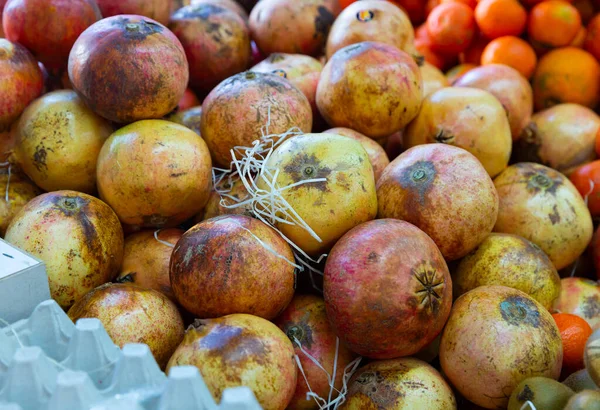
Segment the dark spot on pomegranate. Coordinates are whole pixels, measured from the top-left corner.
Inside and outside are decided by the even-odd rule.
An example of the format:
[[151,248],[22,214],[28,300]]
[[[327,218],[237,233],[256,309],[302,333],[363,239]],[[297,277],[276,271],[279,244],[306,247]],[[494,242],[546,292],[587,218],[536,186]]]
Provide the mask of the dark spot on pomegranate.
[[533,392],[528,385],[525,385],[522,391],[518,393],[517,398],[520,402],[532,401],[534,398],[534,394]]
[[162,32],[164,28],[163,26],[159,24],[149,20],[142,19],[136,22],[128,18],[124,17],[115,20],[113,24],[120,26],[124,32],[124,38],[132,40],[143,40],[147,37],[153,34]]
[[312,329],[306,323],[302,322],[297,323],[295,322],[289,322],[284,327],[284,331],[294,346],[295,348],[297,345],[296,340],[298,340],[303,348],[311,348],[314,342],[312,333]]
[[418,161],[403,170],[398,182],[403,188],[409,190],[419,202],[420,205],[424,205],[426,195],[431,188],[436,176],[436,172],[434,164],[430,161]]
[[557,205],[555,204],[553,207],[553,212],[548,215],[551,221],[552,225],[554,225],[560,222],[561,220],[560,214],[559,214],[557,209]]
[[221,358],[223,362],[232,365],[240,365],[250,360],[252,360],[260,364],[264,364],[268,353],[268,348],[256,336],[246,333],[243,328],[228,326],[222,326],[218,325],[198,341],[200,347],[206,349],[210,350],[210,355]]
[[435,136],[433,138],[435,142],[449,144],[450,142],[451,144],[454,139],[454,135],[444,130],[439,130]]
[[590,296],[585,298],[582,306],[582,311],[585,317],[589,319],[600,315],[600,302],[598,296],[594,295],[595,296]]
[[[318,160],[314,154],[309,156],[308,154],[302,153],[294,156],[291,161],[284,168],[285,172],[288,173],[294,182],[299,182],[305,180],[327,178],[332,172],[330,168],[320,165]],[[299,185],[291,189],[298,189],[302,187],[309,188],[314,188],[324,192],[328,192],[328,181],[321,181],[300,185]]]
[[375,252],[371,252],[368,256],[368,262],[373,263],[377,262],[379,258],[379,255]]
[[530,164],[522,164],[522,167],[530,166],[530,170],[523,173],[527,189],[531,194],[537,194],[542,192],[550,194],[554,196],[558,187],[562,185],[562,180],[558,175],[555,179],[549,175],[547,170],[540,167],[534,167]]
[[46,162],[47,157],[47,153],[46,149],[42,145],[38,145],[34,154],[33,160],[36,168],[39,172],[43,172],[43,169],[48,169]]
[[540,327],[540,314],[535,304],[530,300],[518,295],[514,295],[508,297],[498,305],[503,319],[510,324],[515,326],[526,325],[532,326],[536,328]]
[[184,19],[200,19],[205,21],[212,15],[216,14],[220,14],[228,11],[228,9],[218,5],[204,3],[206,4],[200,4],[183,7],[175,12],[172,17],[173,20]]
[[[416,291],[417,297],[419,300],[419,305],[425,305],[426,308],[429,308],[432,313],[436,315],[439,313],[440,305],[440,301],[442,297],[445,286],[445,283],[442,277],[438,274],[437,270],[432,267],[427,263],[423,261],[421,264],[412,270],[413,275],[419,284]],[[426,311],[427,309],[422,310]]]

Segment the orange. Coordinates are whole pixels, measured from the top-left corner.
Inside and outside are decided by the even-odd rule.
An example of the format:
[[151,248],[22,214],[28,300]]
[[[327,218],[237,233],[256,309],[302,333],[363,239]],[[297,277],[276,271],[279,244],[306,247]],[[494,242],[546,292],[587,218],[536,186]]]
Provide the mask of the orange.
[[538,43],[542,46],[548,48],[560,47],[569,45],[577,35],[582,25],[581,17],[578,11],[574,6],[567,2],[562,0],[549,0],[538,4],[531,9],[529,17],[528,32],[530,40]]
[[468,72],[473,69],[477,67],[477,65],[467,63],[465,64],[461,64],[454,67],[447,72],[446,75],[448,82],[452,85]]
[[588,323],[582,318],[576,315],[565,313],[556,313],[552,315],[558,327],[561,336],[563,347],[563,376],[567,375],[584,368],[584,352],[586,343],[589,337],[592,333],[592,329]]
[[475,19],[480,30],[488,39],[493,39],[504,36],[518,36],[524,31],[527,21],[527,13],[524,7],[516,0],[482,0],[477,5],[475,9]]
[[427,18],[426,24],[428,33],[431,40],[433,50],[448,55],[457,55],[468,48],[475,34],[476,28],[473,9],[463,3],[453,2],[441,4],[433,9]]
[[600,14],[593,17],[588,26],[587,31],[587,35],[584,44],[585,49],[593,55],[596,59],[600,59]]
[[474,39],[469,47],[465,52],[461,54],[461,63],[467,63],[475,65],[480,65],[481,61],[481,57],[486,46],[489,44],[490,40],[483,36],[484,35],[479,35]]
[[537,62],[537,57],[532,47],[525,41],[520,38],[513,36],[505,36],[493,40],[486,46],[481,57],[481,65],[492,64],[505,64],[517,70],[526,78],[530,78],[534,72]]
[[415,30],[415,48],[425,59],[429,63],[441,70],[445,69],[452,64],[454,57],[441,54],[433,50],[430,38],[427,29],[425,22]]
[[574,170],[569,177],[571,181],[575,186],[583,197],[587,199],[587,205],[593,218],[600,216],[600,159],[581,166]]
[[532,82],[534,94],[534,102],[537,111],[561,103],[576,103],[594,109],[598,102],[598,95],[600,91],[600,66],[595,58],[589,53],[581,49],[573,47],[565,47],[550,51],[541,58],[535,72]]

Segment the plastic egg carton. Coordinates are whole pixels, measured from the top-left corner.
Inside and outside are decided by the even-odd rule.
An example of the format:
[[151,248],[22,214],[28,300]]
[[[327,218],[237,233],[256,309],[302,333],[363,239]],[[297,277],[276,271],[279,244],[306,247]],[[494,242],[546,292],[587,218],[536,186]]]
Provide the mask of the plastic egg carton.
[[216,404],[196,367],[190,366],[172,367],[168,378],[160,369],[146,344],[129,344],[120,349],[114,344],[98,319],[79,319],[75,325],[54,300],[47,300],[38,305],[29,318],[17,322],[0,330],[0,410],[218,410],[262,410],[251,390],[244,386],[224,390],[220,404]]

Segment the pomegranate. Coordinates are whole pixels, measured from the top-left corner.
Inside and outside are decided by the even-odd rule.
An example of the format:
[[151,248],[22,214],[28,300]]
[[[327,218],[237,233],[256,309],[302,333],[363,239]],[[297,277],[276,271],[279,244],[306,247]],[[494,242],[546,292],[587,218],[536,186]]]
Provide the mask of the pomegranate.
[[88,28],[76,41],[69,57],[69,78],[74,88],[88,106],[100,115],[112,121],[123,123],[146,119],[161,118],[175,109],[185,91],[188,81],[188,65],[184,50],[178,39],[166,27],[151,19],[133,15],[119,15],[104,19]]
[[191,87],[203,93],[207,93],[222,81],[248,68],[251,57],[251,50],[249,30],[243,18],[225,6],[201,3],[201,4],[187,6],[175,12],[171,17],[169,27],[181,42],[186,54],[189,65],[190,75],[189,81]]
[[373,168],[375,180],[377,182],[385,169],[389,164],[390,162],[386,153],[382,146],[372,139],[367,137],[364,135],[348,128],[332,128],[323,132],[327,134],[335,134],[354,139],[360,143],[368,154],[369,160]]
[[8,138],[8,132],[10,127],[17,119],[30,102],[41,94],[43,87],[43,78],[42,73],[35,59],[27,49],[19,44],[0,38],[0,152],[0,162],[4,162],[6,152],[11,148],[5,145],[5,138]]
[[576,277],[561,278],[561,291],[560,296],[554,305],[554,309],[564,313],[569,313],[577,315],[585,319],[594,330],[600,328],[600,287],[599,283],[588,279]]
[[[43,192],[28,178],[23,174],[10,171],[8,167],[0,167],[0,237],[3,237],[10,222],[25,205],[31,200]],[[8,190],[8,201],[6,196],[7,188]]]
[[450,387],[439,372],[434,368],[423,361],[413,358],[399,358],[395,359],[373,362],[357,370],[349,382],[346,402],[340,408],[344,410],[358,410],[374,408],[403,410],[420,409],[456,410],[456,400]]
[[207,202],[212,182],[212,167],[209,152],[203,140],[196,133],[185,127],[168,121],[158,120],[148,120],[137,122],[120,129],[110,136],[103,146],[98,158],[97,177],[100,197],[111,206],[124,224],[135,225],[143,227],[174,227],[199,212]]
[[233,11],[241,17],[242,17],[246,23],[248,19],[248,14],[244,7],[240,4],[241,2],[234,0],[191,0],[190,4],[193,5],[208,4],[212,4],[225,7]]
[[277,52],[284,53],[294,53],[317,56],[322,53],[329,31],[336,17],[340,11],[338,0],[262,0],[252,9],[249,19],[249,25],[252,36],[262,53],[266,55]]
[[518,71],[506,65],[500,64],[491,64],[474,68],[459,78],[453,85],[459,87],[467,87],[478,88],[487,91],[496,97],[505,109],[510,126],[512,139],[516,140],[520,138],[523,131],[529,122],[533,111],[533,92],[531,86],[526,78],[521,75]]
[[232,159],[230,151],[237,146],[250,147],[252,142],[261,138],[261,129],[269,123],[268,134],[281,134],[296,126],[304,132],[310,132],[312,125],[312,115],[310,105],[303,93],[283,78],[273,74],[256,73],[247,71],[231,77],[218,85],[204,100],[201,124],[201,134],[210,149],[215,164],[228,169]]
[[377,184],[378,214],[379,218],[392,218],[401,219],[416,225],[431,237],[447,260],[455,260],[464,256],[480,244],[493,229],[497,219],[499,199],[493,182],[481,164],[474,156],[464,149],[442,144],[427,144],[414,147],[404,152],[387,167]]
[[430,143],[443,143],[457,146],[470,152],[481,162],[490,176],[494,177],[505,169],[509,161],[512,145],[512,140],[509,122],[502,104],[489,92],[475,88],[459,87],[447,87],[428,95],[423,101],[420,112],[404,131],[402,138],[406,149],[418,145]]
[[442,71],[441,71],[436,67],[428,62],[424,62],[420,67],[420,69],[423,81],[423,95],[424,97],[432,93],[450,85],[449,81]]
[[4,33],[2,23],[2,19],[1,17],[7,0],[0,0],[0,38],[2,38],[4,37]]
[[187,88],[184,93],[178,104],[177,109],[179,111],[184,111],[196,106],[200,106],[201,104],[196,95],[191,89]]
[[498,217],[494,230],[496,232],[516,234],[536,244],[544,251],[559,270],[573,263],[585,250],[591,240],[593,232],[592,218],[586,205],[578,191],[564,175],[550,168],[535,163],[519,163],[509,167],[494,180],[500,199],[500,205]]
[[173,114],[166,118],[167,120],[184,126],[195,132],[200,136],[200,130],[202,110],[202,106],[196,106]]
[[70,51],[73,45],[82,32],[102,18],[96,0],[9,0],[6,4],[2,15],[4,32],[8,40],[17,42],[33,52],[36,58],[41,61],[51,73],[57,74],[66,69]]
[[[290,247],[271,227],[256,219],[241,215],[226,215],[199,223],[185,233],[175,246],[170,262],[170,277],[172,288],[179,303],[188,311],[201,318],[213,318],[235,313],[247,313],[271,320],[284,310],[293,297],[295,279],[293,261],[294,257]],[[266,299],[265,292],[270,296]]]
[[455,298],[479,286],[492,285],[502,285],[520,290],[527,294],[547,309],[551,309],[554,303],[558,298],[561,291],[561,281],[557,271],[549,258],[537,245],[517,235],[492,233],[475,249],[461,260],[453,276],[454,294]]
[[164,25],[168,24],[170,15],[173,10],[171,0],[96,0],[97,3],[104,18],[119,15],[137,15],[146,17],[155,20]]
[[114,343],[121,347],[129,343],[143,343],[147,344],[160,367],[164,368],[172,354],[184,337],[184,325],[183,320],[174,303],[161,293],[150,289],[145,289],[129,284],[115,284],[109,283],[94,289],[76,302],[68,311],[69,318],[75,322],[80,318],[96,318],[100,320]]
[[523,162],[527,161],[540,163],[567,174],[578,166],[596,159],[595,147],[596,137],[600,127],[600,118],[595,112],[588,108],[577,104],[559,104],[533,115],[529,124],[524,130],[521,140],[515,145],[513,157],[515,161]]
[[145,230],[132,234],[125,238],[123,260],[120,273],[117,278],[117,282],[124,283],[130,283],[144,288],[153,289],[162,293],[170,299],[176,301],[170,282],[169,273],[169,265],[174,246],[184,233],[183,229],[173,229],[159,230]]
[[[319,410],[319,405],[313,398],[307,398],[307,393],[312,392],[324,399],[335,399],[341,389],[345,370],[356,356],[342,344],[338,344],[336,349],[336,336],[329,323],[325,309],[325,304],[322,298],[314,295],[297,295],[283,313],[279,316],[275,322],[286,334],[294,346],[296,354],[299,358],[306,380],[299,370],[298,375],[298,381],[293,398],[287,408],[291,410]],[[335,373],[334,388],[338,390],[333,390],[328,379],[328,373],[332,378]],[[311,360],[308,355],[315,359],[321,367]],[[331,390],[333,395],[329,396]]]
[[83,193],[72,191],[58,191],[40,195],[30,200],[12,220],[6,231],[5,240],[33,255],[45,263],[52,298],[62,307],[66,309],[92,289],[113,279],[118,272],[123,256],[123,232],[118,219],[110,207],[98,199]]
[[26,108],[16,125],[15,132],[15,158],[24,171],[38,186],[47,191],[72,190],[93,194],[96,190],[96,168],[98,155],[104,143],[113,130],[109,122],[89,109],[73,90],[61,90],[50,92],[37,99]]
[[[317,89],[317,107],[330,126],[350,128],[372,138],[386,137],[400,130],[418,114],[422,97],[422,79],[419,68],[410,55],[389,45],[373,42],[362,42],[341,49],[333,55],[324,67]],[[386,84],[382,89],[381,84]]]
[[[213,190],[205,207],[198,222],[220,216],[232,214],[239,214],[252,217],[253,215],[251,204],[235,207],[230,207],[233,205],[250,197],[241,179],[235,179],[230,182],[227,179],[220,184],[219,189],[227,192],[223,197],[217,190]],[[234,199],[228,198],[233,197]]]
[[563,354],[561,336],[554,320],[551,315],[543,306],[521,291],[503,286],[481,286],[461,296],[455,303],[443,333],[440,346],[440,361],[443,372],[455,388],[466,398],[476,404],[485,408],[506,408],[511,393],[520,382],[530,377],[541,376],[556,379],[560,376]]
[[338,50],[350,45],[366,41],[375,41],[393,46],[415,56],[414,39],[415,33],[409,18],[403,10],[392,2],[377,0],[365,0],[352,3],[341,12],[331,28],[326,45],[326,55],[329,60]]
[[390,219],[381,219],[365,223],[353,229],[341,238],[333,248],[326,262],[323,288],[328,317],[336,334],[356,353],[373,359],[384,359],[413,355],[433,341],[441,331],[449,315],[452,301],[452,284],[447,265],[435,244],[424,232],[408,222]]
[[287,337],[277,326],[262,318],[246,314],[233,314],[216,319],[198,320],[187,330],[183,341],[176,350],[170,360],[167,369],[180,365],[194,365],[199,369],[209,390],[216,401],[220,400],[223,390],[230,387],[245,386],[250,388],[264,410],[284,410],[293,397],[297,379],[297,372],[294,356],[294,349]]

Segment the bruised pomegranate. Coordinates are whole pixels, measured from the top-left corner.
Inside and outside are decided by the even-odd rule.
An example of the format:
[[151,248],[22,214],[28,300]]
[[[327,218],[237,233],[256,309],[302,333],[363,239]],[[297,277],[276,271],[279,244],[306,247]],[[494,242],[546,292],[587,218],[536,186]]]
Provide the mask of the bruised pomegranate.
[[471,154],[463,149],[443,144],[426,144],[414,147],[404,152],[387,167],[377,184],[378,206],[378,217],[402,219],[417,226],[431,237],[447,260],[455,260],[464,256],[480,244],[494,228],[498,213],[499,199],[493,182],[479,161]]
[[38,97],[41,93],[43,88],[43,78],[42,73],[35,59],[27,49],[19,44],[0,38],[0,151],[0,162],[5,162],[3,157],[10,148],[5,145],[5,139],[11,126],[31,101]]
[[414,30],[409,18],[403,10],[392,2],[377,0],[365,0],[352,3],[341,12],[331,28],[326,45],[326,55],[329,60],[337,51],[347,46],[365,41],[375,41],[393,46],[412,55],[417,54],[414,45]]
[[[418,114],[422,97],[422,78],[419,68],[410,55],[392,46],[375,42],[363,42],[343,48],[333,55],[324,68],[318,85],[316,98],[319,110],[330,126],[350,128],[372,138],[386,137],[400,130]],[[382,89],[381,84],[387,85]]]
[[402,410],[423,409],[452,410],[456,409],[456,400],[450,386],[437,370],[423,361],[413,358],[400,358],[396,359],[372,362],[357,370],[348,383],[348,390],[345,403],[339,408],[346,410],[359,410],[375,408]]
[[[0,167],[0,237],[3,237],[10,222],[25,205],[31,200],[42,193],[42,192],[31,180],[21,173],[12,172],[8,167]],[[6,194],[8,191],[8,197]]]
[[137,122],[120,129],[111,135],[103,146],[98,158],[97,174],[99,194],[114,210],[124,224],[146,227],[174,227],[199,212],[207,202],[212,182],[212,168],[209,151],[204,142],[198,135],[186,127],[165,120],[148,120]]
[[66,69],[70,51],[73,45],[82,32],[102,18],[96,0],[9,0],[6,5],[2,17],[3,21],[2,25],[7,39],[20,44],[32,51],[36,58],[41,61],[50,72],[57,74]]
[[593,227],[591,215],[583,199],[575,187],[563,174],[542,165],[531,163],[519,163],[509,167],[494,180],[500,199],[500,205],[498,217],[494,230],[496,232],[516,234],[538,245],[549,257],[559,270],[571,264],[583,253],[590,242],[593,234]]
[[93,194],[96,190],[96,168],[98,155],[104,143],[113,130],[109,122],[89,109],[73,90],[61,90],[50,92],[37,99],[26,108],[16,125],[15,132],[15,154],[16,160],[23,170],[38,186],[47,191],[72,190]]
[[183,47],[175,35],[164,26],[149,18],[133,15],[119,15],[104,19],[88,28],[76,41],[69,57],[69,78],[74,88],[88,106],[100,115],[112,121],[123,123],[146,119],[161,118],[172,111],[177,105],[184,93],[188,82],[188,64]]
[[249,24],[252,36],[262,53],[266,55],[277,52],[284,53],[295,53],[316,56],[320,55],[323,50],[329,31],[340,10],[338,0],[262,0],[252,9],[249,19]]
[[225,6],[201,3],[196,5],[191,5],[180,9],[171,16],[169,27],[181,42],[186,54],[189,65],[190,74],[189,79],[191,87],[203,93],[208,93],[219,83],[229,77],[247,69],[250,63],[251,55],[250,35],[249,30],[243,18]]
[[541,376],[556,379],[560,376],[563,354],[561,336],[554,320],[551,315],[543,306],[521,291],[503,286],[481,286],[461,296],[455,303],[443,333],[440,346],[440,359],[442,370],[454,387],[468,400],[480,406],[491,409],[506,408],[511,393],[520,382],[530,377]]
[[113,279],[118,272],[123,256],[123,232],[118,219],[110,207],[98,199],[83,193],[72,191],[58,191],[40,195],[28,202],[18,214],[14,216],[6,231],[5,240],[22,249],[43,261],[46,265],[51,295],[61,307],[67,308],[92,289]]
[[125,239],[123,260],[120,273],[116,280],[121,283],[130,283],[145,288],[153,289],[162,293],[170,299],[176,301],[170,282],[169,273],[169,265],[174,246],[183,234],[183,230],[174,228],[161,230],[144,230],[130,235]]
[[413,355],[433,341],[441,331],[449,315],[452,302],[452,283],[446,262],[433,241],[422,231],[408,222],[390,219],[380,219],[359,225],[341,238],[332,249],[326,262],[323,288],[328,317],[336,334],[356,353],[373,359],[383,359]]
[[512,141],[510,127],[504,108],[498,100],[489,92],[475,88],[459,87],[446,87],[425,97],[420,112],[404,131],[403,136],[403,142],[406,149],[418,145],[432,143],[443,143],[453,145],[465,149],[475,156],[483,165],[492,178],[500,173],[508,164],[512,147]]
[[211,4],[225,7],[233,11],[241,17],[242,17],[246,23],[248,19],[248,14],[242,5],[238,1],[234,0],[190,0],[192,1],[187,3],[194,5],[207,4]]
[[559,104],[533,115],[530,122],[523,132],[521,140],[515,145],[513,159],[522,162],[527,161],[540,163],[567,174],[578,166],[596,159],[595,146],[597,133],[600,129],[600,118],[595,112],[588,108],[577,104]]
[[178,301],[186,310],[201,318],[212,318],[234,313],[247,313],[273,320],[288,305],[294,295],[294,257],[290,247],[276,231],[261,221],[242,215],[226,215],[199,223],[185,233],[174,248],[170,263],[170,278],[172,287]]
[[450,83],[446,75],[436,67],[428,62],[424,62],[420,67],[420,69],[423,81],[423,96],[426,96],[445,87],[450,86]]
[[[325,309],[325,304],[322,298],[314,295],[297,295],[283,313],[275,320],[275,324],[284,331],[293,344],[295,352],[299,359],[304,375],[299,371],[295,393],[288,407],[289,410],[319,410],[319,404],[312,398],[307,398],[307,393],[312,392],[323,398],[335,399],[341,390],[345,369],[356,356],[344,345],[339,342],[329,323]],[[335,374],[335,380],[332,387],[327,376]],[[317,364],[308,355],[316,360]],[[333,395],[329,396],[331,390]]]
[[256,73],[248,71],[231,77],[219,84],[204,100],[201,127],[201,134],[210,149],[215,164],[228,169],[232,159],[230,151],[237,146],[250,147],[252,142],[261,138],[261,129],[269,123],[268,133],[273,134],[282,134],[296,126],[304,132],[310,132],[312,127],[312,114],[309,102],[302,92],[283,78],[273,74]]
[[168,24],[170,15],[172,11],[172,5],[170,0],[95,0],[97,3],[104,18],[119,15],[137,15],[146,17],[155,20],[164,25]]
[[166,371],[175,366],[192,365],[197,367],[214,399],[219,401],[224,389],[232,387],[245,386],[251,389],[263,409],[268,410],[284,410],[294,395],[297,379],[297,372],[292,344],[281,330],[272,323],[262,318],[246,314],[234,314],[215,319],[197,320],[187,331],[183,340],[170,359]]
[[68,311],[69,318],[75,322],[80,318],[96,318],[101,321],[106,331],[114,343],[121,347],[129,343],[146,343],[160,367],[164,368],[172,354],[184,337],[184,324],[181,316],[174,303],[161,293],[150,289],[145,289],[129,284],[114,284],[110,283],[96,288],[77,301]]
[[459,87],[467,87],[478,88],[487,91],[496,97],[506,111],[510,126],[512,139],[516,140],[520,138],[522,132],[530,121],[533,110],[533,92],[530,84],[526,78],[521,75],[518,71],[506,65],[500,64],[491,64],[474,68],[459,78],[453,85]]
[[579,316],[586,320],[593,329],[598,329],[600,326],[600,285],[598,282],[583,278],[575,277],[561,278],[561,291],[560,296],[554,305],[554,309],[560,312],[574,314]]

